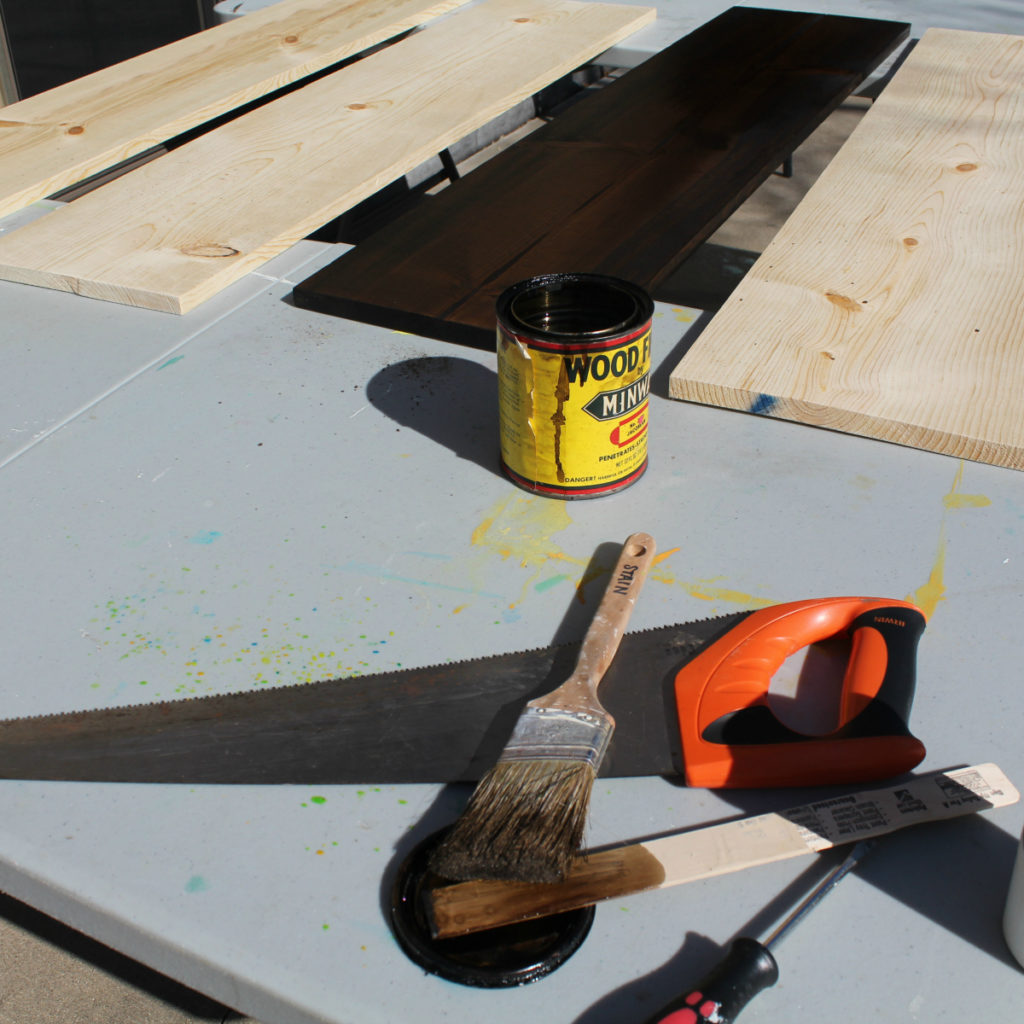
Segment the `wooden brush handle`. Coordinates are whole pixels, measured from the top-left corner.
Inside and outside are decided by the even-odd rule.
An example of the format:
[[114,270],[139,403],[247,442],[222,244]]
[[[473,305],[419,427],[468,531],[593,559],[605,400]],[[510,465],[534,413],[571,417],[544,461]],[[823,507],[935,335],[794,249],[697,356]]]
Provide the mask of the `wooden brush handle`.
[[645,533],[633,533],[625,542],[606,589],[582,643],[574,671],[566,682],[550,693],[529,703],[531,707],[571,707],[575,710],[592,710],[599,715],[605,713],[597,698],[597,687],[615,656],[638,596],[655,556],[656,546],[652,537]]

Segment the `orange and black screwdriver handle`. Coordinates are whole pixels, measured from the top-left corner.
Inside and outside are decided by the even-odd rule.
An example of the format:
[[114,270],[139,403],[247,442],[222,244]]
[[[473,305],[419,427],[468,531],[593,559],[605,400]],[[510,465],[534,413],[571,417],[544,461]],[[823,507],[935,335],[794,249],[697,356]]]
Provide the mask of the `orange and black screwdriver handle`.
[[[926,624],[924,613],[909,601],[840,596],[782,604],[752,612],[680,669],[674,683],[687,784],[705,787],[766,787],[833,784],[890,778],[910,770],[924,758],[925,746],[909,732],[909,716],[915,690],[917,645]],[[791,729],[775,718],[767,697],[773,676],[787,658],[808,645],[844,635],[850,639],[850,652],[843,680],[836,728],[825,735],[808,735]]]

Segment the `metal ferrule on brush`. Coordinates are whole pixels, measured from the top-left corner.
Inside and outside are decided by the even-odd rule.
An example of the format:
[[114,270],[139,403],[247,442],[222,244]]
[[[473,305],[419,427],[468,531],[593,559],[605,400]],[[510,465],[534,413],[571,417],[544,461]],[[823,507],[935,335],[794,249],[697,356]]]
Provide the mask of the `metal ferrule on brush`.
[[540,758],[577,761],[589,764],[596,772],[607,749],[614,729],[614,722],[610,716],[556,708],[527,708],[518,720],[512,735],[501,755],[501,761],[534,760]]

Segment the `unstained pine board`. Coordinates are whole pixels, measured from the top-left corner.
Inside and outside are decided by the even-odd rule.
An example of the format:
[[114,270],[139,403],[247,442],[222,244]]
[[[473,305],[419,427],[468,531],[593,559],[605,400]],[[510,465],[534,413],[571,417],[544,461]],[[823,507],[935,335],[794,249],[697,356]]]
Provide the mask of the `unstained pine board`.
[[241,116],[0,239],[0,278],[178,313],[187,311],[367,196],[617,42],[655,17],[652,8],[558,0],[488,0],[446,17],[394,45]]
[[254,100],[460,6],[466,0],[397,0],[383,5],[379,0],[283,0],[279,4],[201,32],[0,109],[0,216],[109,168],[244,103]]
[[1024,36],[930,29],[778,234],[671,374],[670,391],[675,398],[759,413],[1024,470],[1024,220],[1021,184],[1024,179]]

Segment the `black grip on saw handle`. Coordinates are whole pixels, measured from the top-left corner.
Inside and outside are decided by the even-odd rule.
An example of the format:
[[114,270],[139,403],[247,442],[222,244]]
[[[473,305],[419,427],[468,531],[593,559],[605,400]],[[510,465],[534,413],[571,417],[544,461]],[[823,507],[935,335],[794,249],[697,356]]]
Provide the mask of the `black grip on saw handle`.
[[890,608],[875,608],[855,618],[849,628],[852,646],[841,697],[838,734],[845,736],[886,735],[909,735],[909,720],[916,687],[916,661],[918,644],[926,625],[924,615],[903,605]]

